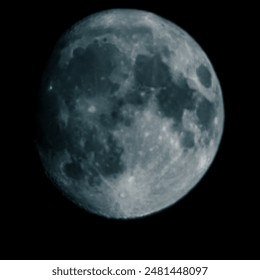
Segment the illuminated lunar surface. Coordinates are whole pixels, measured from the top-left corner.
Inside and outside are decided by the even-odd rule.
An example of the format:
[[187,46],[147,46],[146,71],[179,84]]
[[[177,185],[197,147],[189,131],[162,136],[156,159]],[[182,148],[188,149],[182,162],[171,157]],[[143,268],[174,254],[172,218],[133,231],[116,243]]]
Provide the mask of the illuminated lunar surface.
[[157,212],[173,204],[183,197],[194,187],[207,171],[218,149],[223,130],[224,114],[221,88],[211,63],[202,49],[185,31],[171,22],[149,12],[119,9],[106,11],[89,16],[75,25],[60,38],[51,56],[43,78],[43,83],[39,99],[39,127],[38,150],[45,170],[52,181],[67,197],[86,210],[96,214],[112,218],[131,218],[140,217]]

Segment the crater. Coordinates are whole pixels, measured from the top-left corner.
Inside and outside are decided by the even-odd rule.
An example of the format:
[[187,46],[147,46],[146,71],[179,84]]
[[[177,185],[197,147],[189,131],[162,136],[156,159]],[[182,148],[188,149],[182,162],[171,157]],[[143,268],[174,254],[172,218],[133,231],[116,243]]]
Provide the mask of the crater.
[[209,70],[205,65],[201,64],[196,70],[196,73],[198,77],[200,82],[203,86],[207,88],[211,87],[212,82],[212,78],[211,74]]

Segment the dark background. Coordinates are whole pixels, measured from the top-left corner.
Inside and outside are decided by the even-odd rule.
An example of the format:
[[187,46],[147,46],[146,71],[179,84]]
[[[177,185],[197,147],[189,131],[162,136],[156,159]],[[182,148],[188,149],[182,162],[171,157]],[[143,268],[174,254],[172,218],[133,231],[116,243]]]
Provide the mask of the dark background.
[[[4,177],[1,185],[1,239],[3,244],[0,250],[0,259],[259,259],[260,246],[259,241],[260,231],[256,228],[259,221],[259,181],[252,179],[257,173],[256,150],[257,124],[253,124],[257,117],[253,106],[256,101],[257,86],[252,74],[255,54],[253,56],[254,37],[252,29],[253,7],[236,4],[231,8],[213,2],[203,5],[174,3],[170,1],[75,1],[35,1],[29,4],[11,2],[11,9],[1,11],[9,16],[3,29],[8,33],[4,36],[8,51],[2,53],[2,60],[8,59],[5,71],[9,77],[5,80],[7,100],[1,104],[3,114],[2,123],[3,139],[8,141],[2,148],[2,173]],[[204,49],[212,63],[219,78],[222,87],[225,109],[225,128],[219,151],[212,165],[206,175],[192,191],[175,205],[156,214],[139,219],[123,221],[106,219],[87,213],[66,199],[50,182],[43,172],[34,144],[36,128],[35,122],[36,102],[42,74],[48,58],[57,40],[66,29],[86,15],[109,8],[136,8],[151,11],[173,21],[189,33]]]

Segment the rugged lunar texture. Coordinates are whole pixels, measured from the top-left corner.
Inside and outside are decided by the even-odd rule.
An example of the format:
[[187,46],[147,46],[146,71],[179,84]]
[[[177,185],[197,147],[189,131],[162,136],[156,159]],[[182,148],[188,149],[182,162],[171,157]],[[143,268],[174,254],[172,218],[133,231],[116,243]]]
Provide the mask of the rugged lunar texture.
[[87,210],[100,215],[117,218],[138,217],[155,212],[173,204],[193,188],[206,172],[216,153],[222,135],[224,114],[221,90],[215,73],[206,55],[194,40],[184,31],[172,23],[153,14],[135,10],[110,10],[89,17],[72,27],[59,41],[47,67],[39,102],[39,136],[38,143],[39,151],[45,170],[57,187],[76,203]]

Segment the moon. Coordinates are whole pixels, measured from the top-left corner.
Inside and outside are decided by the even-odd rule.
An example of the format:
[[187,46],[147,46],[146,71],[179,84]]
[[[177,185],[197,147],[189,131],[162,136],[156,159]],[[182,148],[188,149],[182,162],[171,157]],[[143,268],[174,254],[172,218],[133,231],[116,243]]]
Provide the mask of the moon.
[[113,9],[90,15],[74,25],[59,39],[50,58],[43,76],[41,89],[39,94],[37,147],[44,170],[56,187],[67,197],[79,206],[92,213],[110,218],[123,219],[142,217],[159,211],[174,204],[192,190],[208,170],[218,150],[223,133],[224,119],[224,109],[221,87],[212,65],[204,51],[190,35],[172,22],[147,11],[124,9]]

